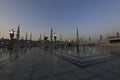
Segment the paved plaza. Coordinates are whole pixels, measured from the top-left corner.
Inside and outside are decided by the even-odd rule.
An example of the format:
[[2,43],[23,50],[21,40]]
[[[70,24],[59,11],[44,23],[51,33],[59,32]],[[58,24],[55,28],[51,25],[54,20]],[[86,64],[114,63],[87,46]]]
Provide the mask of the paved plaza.
[[120,80],[120,58],[118,58],[102,62],[98,64],[90,65],[92,66],[81,67],[63,59],[57,56],[53,53],[50,52],[50,50],[39,48],[30,48],[32,49],[22,50],[16,55],[10,57],[10,56],[8,57],[6,53],[6,55],[3,59],[3,61],[1,57],[0,68],[0,80]]

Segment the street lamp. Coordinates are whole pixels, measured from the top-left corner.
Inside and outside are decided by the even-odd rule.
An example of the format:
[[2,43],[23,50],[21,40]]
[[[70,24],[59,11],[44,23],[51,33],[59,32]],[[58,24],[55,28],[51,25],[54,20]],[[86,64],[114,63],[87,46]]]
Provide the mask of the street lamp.
[[56,42],[57,36],[55,32],[54,37],[55,42]]
[[11,30],[10,31],[10,36],[11,40],[13,40],[15,32],[13,29]]
[[10,29],[10,36],[11,40],[10,44],[10,48],[12,51],[14,44],[14,40],[13,40],[15,32],[13,29],[13,27],[11,31]]
[[56,42],[57,36],[55,32],[54,35],[55,47],[56,49]]

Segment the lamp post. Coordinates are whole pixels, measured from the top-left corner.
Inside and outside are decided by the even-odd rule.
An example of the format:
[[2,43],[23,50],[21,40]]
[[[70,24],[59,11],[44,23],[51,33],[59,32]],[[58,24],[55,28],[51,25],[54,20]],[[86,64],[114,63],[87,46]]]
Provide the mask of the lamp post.
[[13,29],[13,27],[11,31],[10,29],[10,35],[11,41],[11,45],[10,46],[12,50],[13,48],[13,44],[14,44],[13,40],[15,32]]
[[10,36],[11,40],[13,40],[15,32],[13,29],[11,30],[10,31]]
[[56,49],[56,42],[57,36],[55,32],[54,35],[55,47]]
[[55,42],[57,37],[56,33],[55,32],[54,37]]

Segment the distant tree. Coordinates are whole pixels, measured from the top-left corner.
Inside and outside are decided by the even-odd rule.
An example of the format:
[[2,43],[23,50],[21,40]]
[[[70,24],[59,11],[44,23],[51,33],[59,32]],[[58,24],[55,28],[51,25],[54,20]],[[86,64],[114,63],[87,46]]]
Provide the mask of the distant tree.
[[48,39],[48,37],[44,37],[44,40],[47,41]]

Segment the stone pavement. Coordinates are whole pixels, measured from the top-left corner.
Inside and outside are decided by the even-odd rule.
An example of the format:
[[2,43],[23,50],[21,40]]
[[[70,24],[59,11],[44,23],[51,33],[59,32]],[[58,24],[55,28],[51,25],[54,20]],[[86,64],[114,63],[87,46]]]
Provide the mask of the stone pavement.
[[66,61],[58,57],[53,55],[48,51],[42,50],[44,49],[37,48],[33,48],[27,53],[23,55],[17,59],[13,61],[12,62],[8,61],[10,63],[5,64],[7,65],[0,66],[0,80],[120,80],[120,59],[115,59],[110,61],[104,62],[90,66],[86,67],[80,67]]

